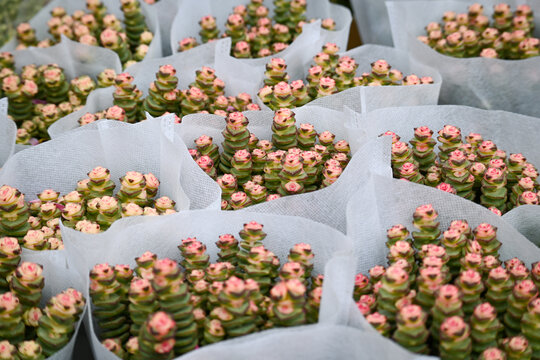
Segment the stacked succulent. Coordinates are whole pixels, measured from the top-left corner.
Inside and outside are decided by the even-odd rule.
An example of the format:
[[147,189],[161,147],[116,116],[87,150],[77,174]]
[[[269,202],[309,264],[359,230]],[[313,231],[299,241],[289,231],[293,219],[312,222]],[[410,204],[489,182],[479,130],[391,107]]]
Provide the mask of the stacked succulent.
[[170,359],[205,345],[275,327],[294,326],[317,322],[322,292],[323,275],[312,276],[314,254],[309,244],[302,243],[294,245],[288,256],[288,262],[281,266],[278,257],[264,247],[263,241],[266,235],[261,224],[254,221],[245,224],[239,233],[241,242],[230,234],[221,235],[216,243],[219,249],[218,262],[211,264],[204,244],[194,238],[185,238],[179,246],[183,259],[180,264],[168,258],[158,259],[156,254],[146,252],[136,259],[137,266],[133,269],[126,265],[97,264],[90,272],[90,292],[94,308],[93,313],[99,325],[101,338],[105,347],[123,359]]
[[368,322],[382,335],[390,337],[407,349],[417,353],[438,355],[443,359],[540,359],[539,327],[540,323],[540,300],[538,293],[540,282],[540,262],[536,262],[529,270],[520,259],[514,258],[503,262],[498,253],[501,244],[497,238],[497,228],[487,223],[479,224],[473,231],[465,219],[451,222],[449,229],[443,232],[439,229],[438,214],[432,205],[424,205],[417,208],[413,215],[413,226],[417,229],[411,233],[401,224],[393,226],[387,231],[388,267],[376,266],[369,270],[370,277],[358,273],[355,282],[354,297],[361,312],[365,315]]
[[289,76],[286,71],[287,66],[284,60],[280,58],[273,58],[266,66],[264,87],[260,89],[258,95],[264,103],[272,109],[299,107],[313,100],[358,86],[414,85],[434,83],[431,77],[419,78],[413,74],[404,77],[399,70],[394,69],[384,60],[375,61],[371,65],[371,73],[364,73],[360,76],[356,76],[358,65],[355,60],[347,56],[340,57],[338,53],[339,49],[336,44],[328,43],[323,46],[322,51],[314,56],[315,65],[310,68],[306,79],[306,83],[302,80],[296,80],[289,83]]
[[145,57],[153,37],[146,24],[145,18],[141,10],[139,0],[120,0],[120,7],[124,16],[124,21],[119,20],[114,14],[109,14],[105,5],[99,0],[86,0],[87,11],[78,10],[69,15],[63,7],[56,7],[51,10],[51,17],[47,23],[52,38],[39,41],[36,36],[35,31],[29,23],[20,23],[17,28],[18,50],[32,46],[43,47],[49,47],[61,41],[61,35],[84,44],[104,47],[117,53],[123,65],[127,67],[135,62],[140,61]]
[[[234,7],[233,12],[227,19],[225,32],[221,35],[217,26],[215,17],[211,15],[203,16],[199,22],[201,28],[199,34],[203,44],[225,37],[230,37],[232,44],[232,56],[239,58],[252,58],[268,56],[279,52],[287,48],[302,31],[302,27],[306,22],[305,14],[307,6],[306,0],[274,0],[274,16],[270,18],[268,8],[263,5],[264,0],[251,0],[247,6],[241,5]],[[195,37],[189,37],[180,41],[178,51],[185,51],[199,45]],[[321,27],[328,30],[335,30],[335,22],[329,18],[322,20]],[[316,21],[312,18],[311,22]]]
[[432,137],[433,131],[426,126],[415,128],[414,137],[410,142],[411,148],[407,143],[399,141],[401,137],[390,131],[382,135],[391,135],[393,139],[392,150],[392,166],[395,177],[430,186],[455,194],[476,202],[491,209],[496,213],[501,214],[521,205],[539,205],[538,180],[539,173],[533,164],[527,162],[526,158],[520,153],[507,155],[505,151],[497,148],[496,144],[489,140],[484,140],[481,134],[475,133],[470,133],[463,142],[460,128],[447,124],[439,133],[438,139],[440,143],[438,155],[433,151],[437,143]]
[[74,112],[84,105],[89,94],[97,87],[103,87],[110,86],[107,77],[115,75],[113,70],[107,69],[99,74],[97,83],[89,76],[83,75],[69,81],[66,77],[64,70],[55,64],[42,65],[38,66],[34,64],[23,66],[20,74],[16,74],[14,59],[11,53],[5,52],[0,54],[0,81],[1,85],[0,97],[8,97],[8,114],[16,123],[18,127],[16,142],[20,144],[33,144],[50,139],[47,130],[50,125],[62,117]]
[[317,134],[312,124],[305,123],[297,129],[295,115],[290,109],[284,108],[275,112],[272,128],[272,141],[260,140],[246,128],[249,122],[245,115],[239,112],[230,113],[226,118],[226,126],[222,133],[224,137],[221,153],[211,137],[204,135],[195,140],[196,149],[190,149],[191,156],[201,168],[218,183],[222,191],[222,210],[236,210],[255,204],[276,199],[283,196],[305,193],[329,186],[337,180],[347,165],[351,155],[348,142],[344,140],[334,141],[335,135],[328,131]]
[[451,11],[445,13],[442,18],[443,24],[432,22],[425,27],[428,36],[419,36],[418,39],[443,54],[459,58],[478,57],[509,59],[524,59],[540,55],[540,39],[532,37],[535,25],[533,13],[529,5],[519,5],[513,13],[509,4],[501,3],[495,5],[491,25],[489,18],[483,14],[484,9],[481,4],[476,3],[469,6],[468,13],[457,14]]
[[79,120],[80,127],[103,118],[133,123],[146,119],[145,112],[155,117],[171,113],[177,115],[176,122],[180,122],[182,116],[194,113],[211,113],[223,116],[236,111],[260,110],[259,106],[253,103],[250,95],[246,93],[241,93],[236,96],[224,96],[225,83],[215,75],[215,70],[206,66],[196,71],[195,81],[185,90],[178,89],[178,79],[176,75],[176,69],[171,65],[162,65],[156,75],[156,80],[149,86],[149,95],[143,99],[141,91],[133,84],[133,77],[127,73],[117,75],[115,81],[114,105],[106,110],[96,113],[86,113]]
[[59,225],[60,220],[66,226],[87,233],[98,233],[109,228],[113,222],[123,217],[137,216],[141,215],[150,216],[165,215],[174,213],[175,202],[165,196],[155,199],[159,188],[159,180],[151,173],[143,174],[133,171],[127,172],[120,180],[120,188],[114,198],[113,193],[116,186],[110,178],[110,171],[102,167],[97,167],[88,173],[88,178],[78,182],[75,190],[63,196],[50,188],[37,195],[38,199],[27,202],[21,192],[11,186],[5,185],[0,188],[0,236],[8,236],[17,238],[24,247],[34,250],[58,249],[63,247]]
[[20,255],[21,249],[16,238],[4,237],[0,239],[0,356],[4,359],[25,359],[40,360],[50,356],[65,346],[70,340],[80,316],[85,306],[85,300],[81,293],[74,289],[70,288],[58,294],[50,299],[42,309],[39,306],[45,281],[42,266],[31,262],[21,262]]

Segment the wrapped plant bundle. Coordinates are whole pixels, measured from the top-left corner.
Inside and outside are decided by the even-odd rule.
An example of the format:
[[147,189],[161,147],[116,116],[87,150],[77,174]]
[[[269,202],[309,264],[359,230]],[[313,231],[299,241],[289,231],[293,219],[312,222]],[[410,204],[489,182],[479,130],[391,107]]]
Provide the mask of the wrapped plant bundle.
[[[233,13],[227,16],[224,31],[220,31],[216,17],[207,14],[200,19],[199,23],[200,29],[198,34],[202,43],[206,43],[226,37],[231,38],[231,55],[237,58],[262,58],[283,51],[292,43],[301,32],[304,24],[315,21],[315,19],[308,20],[306,16],[307,4],[306,0],[274,1],[273,16],[270,16],[270,9],[264,5],[264,1],[254,0],[245,5],[236,5],[233,9]],[[186,51],[199,45],[194,33],[179,41],[177,45],[177,51]],[[334,20],[330,18],[322,19],[321,27],[328,31],[334,31],[336,27]]]
[[538,172],[535,166],[527,161],[524,155],[520,153],[508,154],[502,149],[498,149],[496,144],[490,140],[485,140],[480,133],[471,133],[463,138],[460,128],[452,125],[446,125],[438,133],[437,139],[440,143],[438,157],[434,151],[437,142],[434,138],[434,132],[428,126],[421,126],[414,129],[414,136],[409,145],[400,141],[400,137],[390,131],[384,134],[393,134],[392,157],[392,165],[395,177],[430,186],[455,194],[476,202],[499,213],[504,213],[522,205],[538,205]]
[[[117,328],[122,339],[127,336],[119,324],[128,323],[127,340],[115,338],[106,340],[101,336],[104,329],[95,325],[102,322],[113,324],[101,301],[98,307],[91,299],[89,309],[92,322],[88,334],[93,350],[100,359],[114,359],[116,355],[137,353],[145,358],[157,358],[156,354],[149,353],[151,348],[162,349],[172,357],[181,354],[197,358],[209,358],[214,351],[226,354],[254,353],[259,355],[267,345],[255,345],[251,340],[275,343],[276,338],[289,338],[293,333],[310,336],[322,331],[330,335],[332,330],[338,326],[324,324],[325,316],[339,316],[344,322],[350,309],[339,301],[350,289],[340,276],[352,276],[352,269],[344,265],[353,259],[348,253],[351,244],[347,237],[331,228],[305,219],[265,214],[206,210],[185,212],[146,221],[140,226],[131,226],[124,222],[95,237],[96,242],[80,241],[90,235],[65,229],[68,255],[78,260],[72,264],[80,273],[94,273],[94,269],[110,269],[106,271],[115,275],[115,282],[122,284],[115,293],[119,295],[108,305],[120,308],[124,303],[127,308],[118,317]],[[147,328],[150,318],[161,312],[167,313],[176,330],[159,339],[155,331],[150,338]],[[323,344],[319,349],[329,352],[336,347],[331,344]],[[153,347],[166,340],[171,343],[169,347]],[[120,288],[129,290],[125,298]],[[105,288],[100,288],[101,297],[107,292]],[[226,255],[223,249],[228,245],[230,252]],[[272,248],[267,244],[271,237]],[[246,223],[246,219],[256,219]],[[280,353],[290,352],[282,349]],[[224,341],[233,338],[238,340]]]
[[[107,7],[113,4],[106,1],[94,0],[86,2],[86,10],[75,10],[69,15],[66,7],[71,10],[72,6],[59,6],[53,7],[49,6],[50,16],[46,21],[41,13],[39,19],[46,23],[50,37],[46,38],[36,37],[36,31],[29,23],[19,24],[17,31],[17,49],[23,49],[30,46],[49,47],[60,41],[62,36],[87,45],[98,45],[111,50],[115,52],[124,66],[128,66],[134,62],[141,61],[149,50],[149,46],[153,39],[154,35],[149,29],[146,17],[143,13],[139,0],[125,0],[115,4],[121,11],[110,13]],[[122,13],[123,21],[118,17]]]
[[184,239],[179,247],[183,256],[182,267],[176,262],[167,258],[160,259],[149,251],[136,259],[137,265],[132,271],[126,264],[113,267],[107,264],[96,264],[90,272],[90,294],[95,308],[93,312],[101,330],[100,337],[106,348],[117,354],[128,353],[135,358],[151,359],[181,355],[205,345],[275,327],[295,326],[317,321],[322,287],[322,274],[316,279],[310,279],[314,256],[311,246],[304,243],[296,244],[290,251],[287,262],[281,268],[278,257],[265,248],[263,225],[252,220],[239,232],[240,242],[231,234],[221,235],[217,243],[221,248],[227,242],[236,241],[240,249],[226,257],[226,262],[209,263],[209,256],[204,245],[195,238]]
[[50,188],[37,195],[38,199],[27,202],[21,192],[11,186],[5,185],[0,188],[0,236],[17,237],[24,247],[34,250],[63,249],[62,239],[60,229],[60,221],[66,226],[87,233],[98,233],[106,230],[119,218],[144,215],[148,216],[167,215],[175,212],[175,202],[166,196],[156,197],[160,184],[158,179],[152,173],[144,174],[130,170],[120,180],[120,187],[115,196],[113,196],[116,185],[110,178],[110,170],[99,166],[88,172],[88,178],[80,180],[76,185],[75,190],[62,196]]
[[412,85],[427,84],[433,84],[433,79],[427,76],[420,78],[413,74],[406,76],[398,70],[393,68],[384,60],[378,60],[371,63],[371,72],[356,76],[358,65],[355,60],[348,56],[339,57],[337,44],[327,43],[323,47],[321,52],[313,57],[315,64],[309,68],[306,80],[296,80],[289,83],[289,77],[286,72],[287,66],[284,60],[279,58],[272,59],[266,66],[265,78],[264,82],[266,86],[259,90],[258,94],[263,103],[274,110],[285,107],[289,108],[298,107],[316,99],[327,96],[358,86]]
[[272,141],[259,139],[247,129],[249,121],[245,115],[239,112],[230,113],[225,120],[226,126],[222,133],[224,137],[221,154],[210,136],[204,135],[195,140],[196,148],[189,150],[197,164],[211,177],[216,180],[222,191],[222,210],[235,210],[283,196],[298,194],[312,191],[329,186],[337,180],[347,165],[351,155],[348,142],[344,140],[335,142],[335,135],[326,130],[318,135],[312,124],[301,124],[299,128],[296,127],[295,113],[289,109],[284,108],[275,112],[272,127]]
[[531,36],[535,27],[533,11],[529,5],[518,5],[514,12],[509,5],[505,3],[495,4],[491,21],[484,13],[484,5],[476,3],[469,6],[467,13],[457,14],[451,11],[445,13],[442,18],[443,24],[433,22],[426,25],[426,36],[422,36],[418,39],[443,54],[459,58],[468,57],[484,57],[506,59],[524,59],[540,55],[540,39]]
[[195,81],[185,90],[178,89],[178,80],[176,76],[176,69],[171,65],[161,65],[156,75],[156,80],[151,83],[148,89],[148,96],[142,98],[142,93],[133,82],[133,77],[127,73],[123,73],[116,76],[113,106],[97,113],[86,113],[79,118],[79,125],[83,126],[103,118],[132,123],[145,120],[145,111],[153,117],[171,113],[177,115],[177,123],[181,122],[181,117],[194,113],[212,113],[226,117],[230,112],[252,110],[260,110],[259,106],[253,103],[250,95],[246,93],[241,93],[236,96],[225,97],[225,83],[215,75],[215,70],[209,67],[204,67],[196,71]]
[[[378,332],[393,339],[402,346],[414,352],[439,356],[443,359],[466,359],[480,357],[497,348],[511,358],[519,354],[520,358],[536,358],[538,338],[531,333],[537,307],[538,289],[530,275],[537,270],[534,264],[530,270],[517,258],[504,261],[497,252],[501,245],[497,238],[497,228],[484,222],[472,230],[465,219],[452,221],[448,230],[433,238],[433,243],[427,244],[412,233],[412,240],[405,226],[398,224],[388,230],[389,266],[385,269],[378,265],[369,271],[371,280],[360,273],[357,278],[366,278],[355,285],[355,298],[359,308]],[[420,219],[432,222],[437,229],[437,211],[429,204],[418,207],[413,215],[415,228]],[[455,238],[462,238],[465,242],[457,248]]]
[[[5,349],[9,349],[14,358],[27,359],[44,359],[56,353],[67,345],[73,335],[80,316],[85,308],[85,299],[81,293],[73,288],[69,288],[51,297],[42,308],[39,304],[42,294],[45,281],[44,276],[44,266],[28,261],[16,262],[12,261],[12,272],[7,274],[7,281],[3,272],[0,280],[3,284],[7,284],[7,288],[2,286],[0,298],[0,316],[2,320],[0,327],[0,341],[3,357],[6,353]],[[0,239],[2,251],[6,252],[19,250],[17,242],[14,238],[5,237]]]
[[[443,79],[440,101],[444,104],[459,104],[493,110],[497,109],[534,116],[540,116],[540,109],[526,89],[533,87],[539,72],[539,40],[538,20],[533,17],[533,12],[538,13],[539,9],[537,2],[515,2],[505,3],[486,1],[470,2],[470,9],[462,1],[442,1],[392,2],[388,7],[394,44],[399,49],[406,51],[411,57],[439,70]],[[438,24],[442,16],[443,23]],[[507,59],[521,61],[503,61]]]

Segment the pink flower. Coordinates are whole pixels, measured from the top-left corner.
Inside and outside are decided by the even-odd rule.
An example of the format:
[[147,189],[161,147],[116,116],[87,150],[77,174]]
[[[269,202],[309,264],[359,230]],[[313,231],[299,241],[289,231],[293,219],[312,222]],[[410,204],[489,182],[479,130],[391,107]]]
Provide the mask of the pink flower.
[[0,252],[6,255],[10,256],[17,255],[21,253],[21,249],[20,247],[17,239],[12,237],[2,237],[4,238],[0,238]]
[[42,274],[43,270],[42,266],[31,262],[22,262],[17,269],[16,273],[21,281],[28,282],[35,281],[42,278]]
[[5,310],[4,311],[8,313],[12,311],[18,306],[19,306],[19,300],[15,295],[15,294],[11,292],[7,292],[1,295],[0,296],[0,308]]
[[436,188],[445,192],[447,192],[453,194],[457,194],[457,192],[450,184],[442,182],[443,183],[438,184]]
[[407,280],[408,282],[409,277],[406,271],[402,268],[398,266],[394,265],[391,265],[386,271],[385,275],[388,280],[388,281],[393,282],[397,284],[401,284],[406,282]]
[[[148,329],[150,333],[157,337],[155,339],[161,339],[174,331],[176,327],[175,321],[171,319],[169,315],[162,311],[159,311],[152,315],[148,323]],[[164,352],[171,352],[172,345],[169,350]],[[172,339],[174,343],[174,339]]]
[[100,39],[102,43],[105,47],[111,47],[118,43],[120,40],[118,33],[114,30],[110,28],[108,28],[103,31],[102,31],[100,35]]
[[283,82],[280,82],[276,85],[274,87],[274,92],[275,96],[282,97],[289,96],[291,93],[291,89],[290,85],[285,82],[281,81]]
[[443,322],[441,326],[441,332],[451,337],[458,337],[462,335],[468,327],[462,318],[458,316],[454,316],[452,317],[446,318]]

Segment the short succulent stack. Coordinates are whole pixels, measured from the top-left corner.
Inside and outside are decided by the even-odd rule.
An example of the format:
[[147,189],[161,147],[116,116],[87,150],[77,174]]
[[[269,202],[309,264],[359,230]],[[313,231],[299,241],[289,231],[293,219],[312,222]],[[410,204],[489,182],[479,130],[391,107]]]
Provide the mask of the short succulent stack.
[[[51,298],[43,308],[39,307],[45,281],[42,266],[31,262],[20,262],[20,248],[16,238],[5,237],[0,239],[0,302],[0,345],[2,357],[6,359],[45,359],[64,347],[71,339],[77,323],[85,305],[85,300],[81,293],[74,289],[70,288]],[[13,357],[6,357],[6,353]]]
[[179,246],[183,259],[180,264],[168,258],[160,259],[153,253],[147,252],[136,259],[137,266],[132,270],[126,265],[97,264],[90,272],[90,291],[94,308],[93,314],[99,325],[100,337],[105,347],[122,358],[139,359],[167,359],[184,354],[205,345],[275,327],[294,326],[317,322],[322,290],[323,275],[311,278],[314,255],[310,246],[304,243],[296,244],[290,251],[287,262],[280,268],[279,258],[264,247],[265,234],[262,224],[253,221],[245,224],[240,233],[240,242],[231,234],[220,235],[216,244],[221,250],[218,254],[219,262],[210,263],[205,245],[194,238],[183,239]]
[[211,137],[204,135],[195,140],[196,148],[190,150],[192,157],[203,170],[218,183],[222,191],[222,210],[235,210],[283,196],[305,193],[329,186],[337,180],[346,167],[351,155],[348,142],[344,140],[334,141],[335,135],[327,131],[318,134],[311,124],[301,124],[299,128],[296,127],[295,113],[285,107],[275,112],[272,128],[272,141],[260,140],[246,128],[249,122],[246,116],[239,112],[230,113],[225,120],[227,125],[222,133],[225,139],[222,145],[223,149],[221,153]]
[[384,336],[389,337],[412,352],[439,356],[443,359],[538,359],[540,355],[540,346],[538,334],[540,303],[538,295],[540,262],[534,263],[529,270],[519,259],[514,258],[503,262],[498,253],[501,244],[497,239],[497,227],[484,223],[479,225],[473,230],[465,219],[451,222],[449,229],[443,232],[439,231],[438,212],[430,205],[424,205],[417,208],[413,215],[415,231],[411,233],[401,224],[394,226],[387,231],[388,267],[376,266],[369,271],[370,278],[360,273],[356,277],[354,295],[358,307],[375,329]]
[[[230,37],[232,42],[232,56],[239,58],[254,58],[268,56],[279,52],[287,48],[302,31],[302,26],[308,21],[305,15],[307,4],[306,0],[275,0],[274,16],[270,18],[268,8],[263,5],[264,0],[252,0],[246,6],[240,5],[234,7],[233,12],[227,19],[225,32],[221,34],[217,26],[215,17],[211,15],[204,16],[199,22],[201,29],[199,33],[201,40],[205,43],[225,37]],[[194,37],[189,37],[180,41],[178,51],[185,51],[200,45]],[[335,22],[329,18],[323,20],[321,26],[327,30],[334,30]]]
[[530,6],[525,4],[517,6],[516,10],[512,12],[511,7],[505,3],[495,4],[491,24],[489,19],[484,13],[483,5],[477,3],[469,6],[468,13],[457,14],[451,11],[445,13],[442,18],[443,24],[432,22],[425,27],[428,36],[420,36],[418,39],[443,54],[459,58],[480,57],[507,59],[524,59],[540,55],[540,39],[532,37],[535,26],[533,12]]
[[538,178],[539,174],[535,166],[527,161],[523,154],[518,153],[509,155],[503,150],[497,148],[496,144],[489,140],[484,140],[481,134],[471,133],[463,141],[460,129],[451,125],[447,125],[439,131],[438,139],[440,143],[438,157],[434,151],[437,142],[433,139],[433,131],[426,126],[422,126],[414,129],[414,137],[410,142],[411,146],[401,141],[399,136],[390,131],[382,135],[392,135],[393,139],[392,150],[392,165],[395,177],[430,186],[458,195],[481,204],[499,214],[503,213],[521,205],[539,205],[538,184]]
[[264,103],[272,109],[299,107],[318,98],[328,96],[358,86],[414,85],[434,83],[431,77],[420,78],[413,74],[405,76],[398,70],[394,69],[384,60],[377,60],[371,64],[371,73],[364,73],[360,76],[356,76],[358,65],[350,56],[338,56],[339,49],[336,44],[328,43],[323,46],[322,51],[313,57],[315,64],[309,70],[306,80],[296,80],[289,83],[289,76],[286,71],[287,66],[284,60],[279,58],[273,58],[266,66],[265,78],[264,82],[265,86],[259,90],[258,95]]
[[[16,122],[18,129],[16,142],[20,144],[34,144],[49,139],[47,129],[57,120],[79,109],[85,104],[90,92],[99,87],[110,86],[99,79],[97,83],[90,76],[82,75],[69,81],[63,71],[58,65],[52,64],[38,66],[33,64],[23,66],[19,74],[15,72],[15,65],[13,55],[8,52],[0,53],[0,80],[1,84],[0,95],[8,98],[8,114]],[[113,70],[107,69],[103,73],[109,74]]]
[[123,23],[114,15],[109,13],[105,5],[99,0],[87,0],[87,11],[78,10],[69,16],[63,7],[56,7],[51,10],[51,17],[47,22],[51,38],[40,40],[36,38],[35,31],[29,23],[21,23],[17,28],[18,49],[23,49],[30,46],[49,47],[61,41],[61,34],[72,40],[89,45],[103,46],[117,53],[123,65],[127,67],[135,62],[140,61],[145,57],[153,37],[146,24],[145,18],[141,10],[139,0],[120,0],[120,7],[124,15]]
[[225,116],[231,112],[242,111],[253,111],[260,110],[259,106],[253,103],[250,95],[246,93],[240,93],[236,96],[225,96],[225,83],[216,76],[214,69],[205,66],[196,71],[195,81],[185,90],[178,89],[178,80],[176,76],[176,69],[171,65],[162,65],[156,75],[156,80],[149,86],[149,93],[146,98],[142,98],[142,93],[133,83],[133,77],[127,73],[123,73],[116,76],[114,82],[115,89],[113,106],[103,111],[96,113],[86,113],[78,120],[81,126],[91,123],[100,119],[107,119],[133,123],[145,120],[145,111],[154,117],[171,113],[176,115],[176,122],[180,122],[183,116],[194,113],[210,113]]
[[[75,190],[62,196],[57,192],[51,189],[44,190],[36,200],[26,201],[23,193],[10,186],[5,185],[0,188],[0,236],[7,236],[17,238],[23,247],[33,250],[63,249],[59,224],[61,220],[65,226],[87,233],[98,233],[109,228],[114,221],[124,217],[145,215],[150,216],[165,215],[174,213],[175,202],[165,196],[155,199],[159,188],[159,181],[152,173],[144,174],[132,171],[126,173],[120,180],[120,188],[114,198],[113,193],[116,186],[110,178],[110,171],[102,167],[97,167],[88,173],[88,178],[78,182]],[[11,255],[5,254],[8,264]]]

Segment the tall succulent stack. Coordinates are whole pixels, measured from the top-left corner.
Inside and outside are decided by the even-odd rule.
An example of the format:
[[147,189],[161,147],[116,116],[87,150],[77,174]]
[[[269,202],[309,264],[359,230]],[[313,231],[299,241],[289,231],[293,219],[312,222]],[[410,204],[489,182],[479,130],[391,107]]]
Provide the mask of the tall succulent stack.
[[470,163],[468,160],[466,155],[460,150],[454,150],[449,155],[447,160],[442,167],[442,175],[444,182],[453,187],[458,195],[467,199],[472,200],[474,199],[474,194],[472,190],[474,183],[474,176],[472,176],[468,170]]
[[9,290],[9,286],[8,277],[14,272],[18,265],[21,259],[21,249],[18,242],[16,238],[8,237],[2,237],[0,240],[0,291],[4,292]]
[[404,347],[413,352],[427,354],[429,349],[426,343],[429,333],[426,328],[426,319],[427,317],[420,306],[414,305],[409,305],[400,309],[397,319],[397,329],[393,336],[394,340]]
[[192,313],[193,307],[190,303],[190,294],[188,290],[188,286],[183,279],[183,275],[180,268],[177,263],[169,259],[160,259],[155,262],[153,273],[152,285],[155,290],[159,304],[161,310],[169,313],[176,324],[176,329],[174,333],[174,354],[182,354],[191,351],[197,346],[197,327]]
[[81,293],[73,289],[68,289],[63,292],[51,298],[45,307],[44,313],[39,320],[39,325],[37,329],[37,342],[41,347],[44,355],[50,356],[65,346],[69,341],[74,332],[76,324],[85,307],[85,300]]
[[473,4],[469,6],[468,13],[458,14],[451,12],[446,12],[442,18],[443,24],[432,22],[426,26],[426,36],[419,36],[418,39],[443,54],[455,57],[482,57],[508,59],[522,59],[540,55],[540,51],[538,47],[539,42],[537,38],[532,37],[534,26],[534,17],[529,5],[519,5],[513,15],[509,5],[501,3],[494,5],[493,20],[491,24],[488,17],[483,14],[483,6],[479,4]]
[[121,9],[124,15],[124,22],[126,33],[132,52],[134,52],[141,43],[141,35],[147,28],[145,21],[145,18],[141,11],[140,4],[138,0],[121,0]]
[[93,313],[97,317],[99,326],[102,331],[101,338],[118,338],[125,342],[129,336],[129,331],[130,327],[127,315],[127,296],[121,284],[117,281],[115,272],[113,268],[107,264],[100,264],[95,266],[90,273],[90,281],[91,279],[90,292],[92,302],[96,309]]
[[413,155],[414,159],[418,162],[419,166],[419,170],[423,173],[427,173],[428,169],[435,164],[436,156],[434,152],[434,146],[436,145],[436,141],[432,138],[433,132],[432,130],[425,126],[421,126],[414,129],[414,138],[410,142],[413,148]]
[[151,85],[149,89],[149,94],[144,101],[144,110],[154,117],[161,116],[166,112],[177,113],[179,112],[180,95],[177,89],[178,79],[175,75],[176,73],[176,69],[170,65],[162,65],[156,75],[156,80]]
[[128,73],[117,74],[115,81],[115,91],[113,95],[113,104],[120,107],[125,110],[125,114],[128,122],[133,123],[139,121],[141,118],[140,109],[142,92],[133,83],[134,78]]
[[176,324],[173,318],[165,312],[160,311],[150,315],[143,325],[137,338],[137,358],[142,360],[161,359],[170,359],[174,356],[174,351]]
[[420,231],[413,231],[412,236],[414,240],[414,245],[417,249],[421,249],[423,245],[432,244],[438,245],[439,239],[441,232],[439,229],[439,222],[436,221],[438,214],[436,210],[430,205],[424,205],[417,208],[413,215],[413,225]]
[[24,194],[14,188],[7,185],[0,187],[0,236],[8,236],[22,239],[30,229],[29,218],[29,209],[24,199]]
[[38,86],[31,80],[25,80],[21,82],[20,78],[16,75],[11,75],[4,78],[2,82],[2,89],[3,93],[9,100],[8,114],[11,115],[16,122],[21,123],[22,121],[32,119],[33,107],[32,100],[38,92]]
[[238,112],[230,113],[226,118],[226,127],[222,133],[224,137],[224,142],[222,143],[223,151],[220,157],[220,170],[224,173],[229,173],[231,168],[231,161],[236,151],[246,148],[249,142],[250,137],[250,133],[247,127],[249,121],[242,113]]

